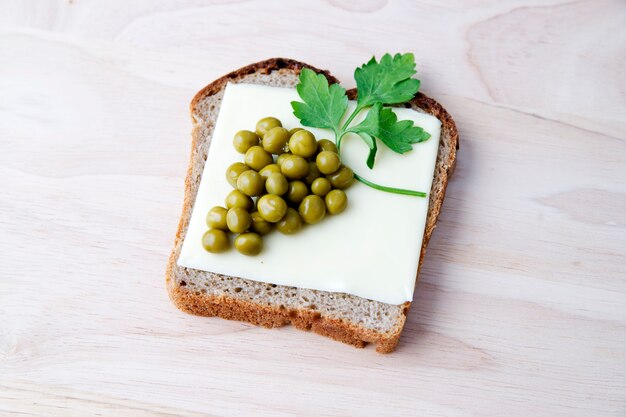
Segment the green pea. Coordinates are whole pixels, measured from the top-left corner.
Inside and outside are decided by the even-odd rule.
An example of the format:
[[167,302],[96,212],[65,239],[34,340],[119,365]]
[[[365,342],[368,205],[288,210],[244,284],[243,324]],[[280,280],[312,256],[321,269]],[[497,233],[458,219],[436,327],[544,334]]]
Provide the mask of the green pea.
[[317,152],[319,153],[323,151],[331,151],[337,153],[338,151],[336,146],[335,143],[327,139],[322,139],[318,141],[317,146]]
[[289,149],[292,154],[298,155],[304,158],[308,158],[314,155],[317,149],[317,142],[313,134],[306,130],[301,130],[296,132],[290,137],[289,142]]
[[261,195],[264,189],[265,184],[265,180],[257,171],[249,170],[242,173],[239,177],[237,181],[237,189],[247,196],[256,196]]
[[257,122],[256,127],[255,133],[262,139],[266,133],[270,130],[275,127],[282,127],[282,123],[277,119],[273,117],[267,117],[262,119]]
[[246,130],[242,130],[237,132],[234,136],[233,141],[233,145],[236,151],[242,154],[246,153],[248,149],[259,144],[259,137],[253,132]]
[[232,190],[227,196],[225,200],[226,206],[229,209],[237,207],[242,208],[246,210],[251,210],[254,205],[253,199],[248,196],[244,194],[238,190]]
[[291,234],[295,233],[301,229],[302,225],[302,220],[299,214],[296,210],[292,208],[288,208],[286,213],[284,217],[276,224],[278,231],[284,234]]
[[216,207],[211,208],[207,214],[206,219],[207,226],[212,229],[217,229],[226,231],[228,228],[226,223],[226,219],[227,209],[223,207],[219,206],[214,206]]
[[278,222],[285,214],[287,210],[287,205],[283,199],[279,196],[271,194],[267,194],[259,198],[257,202],[257,209],[262,218],[268,222],[273,223]]
[[286,158],[292,155],[291,153],[287,152],[286,152],[279,155],[276,161],[276,164],[280,167]]
[[215,229],[211,229],[204,233],[202,240],[202,245],[205,250],[212,253],[220,253],[225,251],[229,248],[230,244],[228,236],[223,230]]
[[331,183],[334,188],[341,189],[345,189],[349,187],[353,183],[354,179],[354,175],[352,170],[345,166],[343,166],[335,172],[329,175],[326,175],[326,177]]
[[288,191],[286,195],[286,200],[295,205],[299,204],[308,194],[308,189],[305,183],[298,181],[293,181],[289,183]]
[[330,214],[338,214],[342,212],[346,209],[348,201],[345,192],[341,190],[337,189],[329,192],[325,197],[325,203],[327,210]]
[[332,186],[329,180],[323,177],[320,177],[315,180],[311,186],[311,190],[313,194],[323,197],[327,195],[331,190]]
[[316,224],[324,218],[326,211],[326,207],[323,199],[316,195],[309,195],[303,199],[299,206],[298,212],[305,223],[310,224]]
[[286,146],[290,136],[289,131],[281,127],[275,127],[268,131],[264,136],[262,140],[262,145],[264,150],[270,153],[275,154],[279,154],[285,151]]
[[321,173],[317,166],[316,162],[312,161],[308,162],[308,172],[307,176],[303,179],[303,182],[309,186],[313,183],[315,179],[319,178],[321,175]]
[[266,166],[273,163],[273,159],[271,155],[267,152],[260,146],[253,146],[245,153],[244,160],[245,164],[254,170],[259,171]]
[[266,180],[273,173],[281,173],[280,167],[276,164],[275,163],[267,165],[259,171],[259,174]]
[[316,159],[316,163],[317,167],[321,173],[326,175],[331,174],[335,172],[340,168],[341,164],[340,158],[337,153],[330,151],[322,151],[317,155]]
[[249,256],[253,256],[259,254],[263,247],[263,241],[260,235],[256,233],[249,232],[240,234],[235,240],[234,243],[235,248],[242,254]]
[[250,227],[251,223],[251,218],[249,212],[242,208],[238,207],[235,207],[228,210],[227,215],[227,225],[229,230],[234,233],[242,233]]
[[251,228],[252,230],[262,236],[268,234],[272,228],[272,224],[264,220],[261,215],[257,212],[253,212],[251,215],[251,222],[252,220]]
[[265,187],[269,194],[281,195],[285,194],[288,190],[288,182],[284,175],[278,173],[274,173],[269,176],[266,182]]
[[309,168],[306,160],[302,156],[294,155],[290,155],[284,159],[284,161],[280,164],[281,172],[283,175],[289,179],[300,179],[305,177],[308,173]]
[[237,188],[237,180],[240,174],[250,169],[251,168],[241,162],[237,162],[230,165],[227,169],[226,174],[226,178],[228,182],[232,187]]

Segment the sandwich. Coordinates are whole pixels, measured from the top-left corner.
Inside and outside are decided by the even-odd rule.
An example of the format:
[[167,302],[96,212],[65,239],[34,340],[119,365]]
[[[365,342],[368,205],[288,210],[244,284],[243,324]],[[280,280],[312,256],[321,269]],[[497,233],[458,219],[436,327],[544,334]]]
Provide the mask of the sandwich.
[[[275,58],[248,65],[213,81],[197,93],[190,105],[193,124],[191,154],[186,176],[183,209],[166,273],[166,284],[171,300],[180,310],[196,315],[243,321],[269,328],[290,324],[360,348],[371,342],[379,353],[390,353],[396,348],[410,308],[414,286],[439,215],[450,176],[454,168],[459,139],[454,120],[439,103],[418,91],[413,54],[386,55],[378,61],[374,58],[355,71],[357,89],[345,90],[329,72],[291,59]],[[347,183],[333,182],[332,174],[317,173],[320,184],[332,183],[339,196],[347,200],[339,211],[328,205],[328,198],[314,191],[312,172],[319,163],[321,151],[331,152],[339,146],[341,168],[352,175]],[[251,219],[232,235],[222,215],[235,215],[235,200],[224,202],[245,180],[226,178],[224,172],[234,163],[248,171],[246,186],[262,177],[260,188],[246,193]],[[290,192],[302,186],[312,208],[321,202],[322,215],[311,214],[303,202],[282,194],[287,206],[269,225],[264,222],[262,201],[284,191],[269,192],[269,174],[281,180],[282,172],[287,178]],[[255,150],[264,149],[272,156],[257,171],[248,159],[249,145],[244,156],[233,149],[233,139],[243,141],[240,131],[253,138]],[[277,161],[283,154],[308,161],[309,176],[294,180]],[[318,142],[317,154],[301,158],[291,138],[304,135],[304,130]],[[279,120],[273,136],[285,137],[278,152],[271,152],[267,131],[257,120]],[[289,229],[280,225],[287,223],[287,212],[299,227]],[[278,173],[262,172],[270,164]],[[213,252],[207,244],[221,245]]]

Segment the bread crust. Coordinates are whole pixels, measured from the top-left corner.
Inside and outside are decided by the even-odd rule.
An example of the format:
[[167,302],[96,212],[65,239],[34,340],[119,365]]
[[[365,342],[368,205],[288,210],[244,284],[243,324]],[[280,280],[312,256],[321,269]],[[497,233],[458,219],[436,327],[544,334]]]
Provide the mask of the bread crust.
[[[201,100],[222,91],[227,83],[255,73],[268,74],[278,70],[287,70],[299,74],[303,67],[324,75],[332,83],[339,83],[329,72],[295,60],[283,58],[273,58],[243,67],[219,78],[199,91],[192,100],[190,106],[194,127],[192,138],[192,148],[185,183],[185,193],[183,209],[172,252],[169,258],[166,270],[166,284],[169,295],[174,304],[181,310],[191,314],[203,316],[217,316],[225,319],[243,321],[269,328],[292,324],[299,329],[312,331],[361,349],[368,343],[375,343],[377,352],[389,353],[394,350],[399,340],[411,303],[404,303],[403,316],[399,325],[393,332],[384,334],[343,320],[324,316],[315,310],[301,309],[287,309],[281,306],[273,306],[255,303],[225,295],[199,294],[188,289],[184,283],[177,284],[172,274],[176,265],[176,248],[182,241],[188,220],[193,206],[192,173],[200,138],[198,124],[193,117],[194,111]],[[406,106],[434,115],[442,122],[442,133],[449,136],[449,149],[436,169],[434,182],[429,203],[429,209],[421,252],[418,276],[423,262],[426,248],[436,224],[442,205],[448,181],[454,167],[459,140],[456,126],[452,118],[440,104],[419,92]],[[355,99],[357,94],[356,88],[347,91],[349,99]],[[439,182],[439,188],[435,187],[435,182]],[[443,149],[440,144],[439,153]]]

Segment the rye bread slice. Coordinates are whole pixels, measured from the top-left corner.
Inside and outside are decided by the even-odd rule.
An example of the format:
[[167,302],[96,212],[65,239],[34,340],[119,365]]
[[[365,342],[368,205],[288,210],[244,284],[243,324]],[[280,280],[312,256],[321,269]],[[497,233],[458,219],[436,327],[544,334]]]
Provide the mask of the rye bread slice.
[[[300,329],[313,331],[339,341],[361,348],[368,343],[375,343],[377,352],[388,353],[394,350],[400,337],[411,302],[395,305],[370,300],[349,294],[320,291],[272,284],[177,266],[177,261],[188,226],[226,83],[251,83],[285,87],[295,87],[301,68],[309,68],[324,75],[331,83],[339,82],[330,73],[291,59],[274,58],[244,67],[216,80],[197,93],[190,105],[193,124],[191,154],[185,182],[184,204],[174,245],[166,270],[166,284],[171,299],[178,308],[188,313],[203,316],[218,316],[226,319],[244,321],[269,328],[282,326],[290,323]],[[453,170],[458,146],[458,135],[454,121],[442,106],[419,92],[406,106],[436,116],[442,123],[441,137],[432,187],[419,267],[421,269],[426,247],[433,231],[442,205],[448,180]],[[356,89],[348,90],[349,99],[356,99]]]

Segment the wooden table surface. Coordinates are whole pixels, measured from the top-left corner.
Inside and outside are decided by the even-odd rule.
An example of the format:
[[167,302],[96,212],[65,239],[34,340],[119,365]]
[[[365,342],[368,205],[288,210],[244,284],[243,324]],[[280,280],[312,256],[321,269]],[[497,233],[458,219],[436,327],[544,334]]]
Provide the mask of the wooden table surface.
[[[626,6],[623,1],[340,1],[277,2],[77,0],[72,1],[0,0],[0,416],[293,416],[626,416]],[[196,91],[215,78],[240,66],[273,56],[292,57],[329,70],[351,87],[353,69],[373,55],[408,50],[416,54],[423,91],[441,101],[455,118],[462,136],[458,164],[426,259],[402,340],[393,355],[378,355],[371,346],[362,351],[289,327],[271,331],[242,323],[188,316],[172,307],[164,288],[164,272],[181,208],[190,141],[189,101]]]

